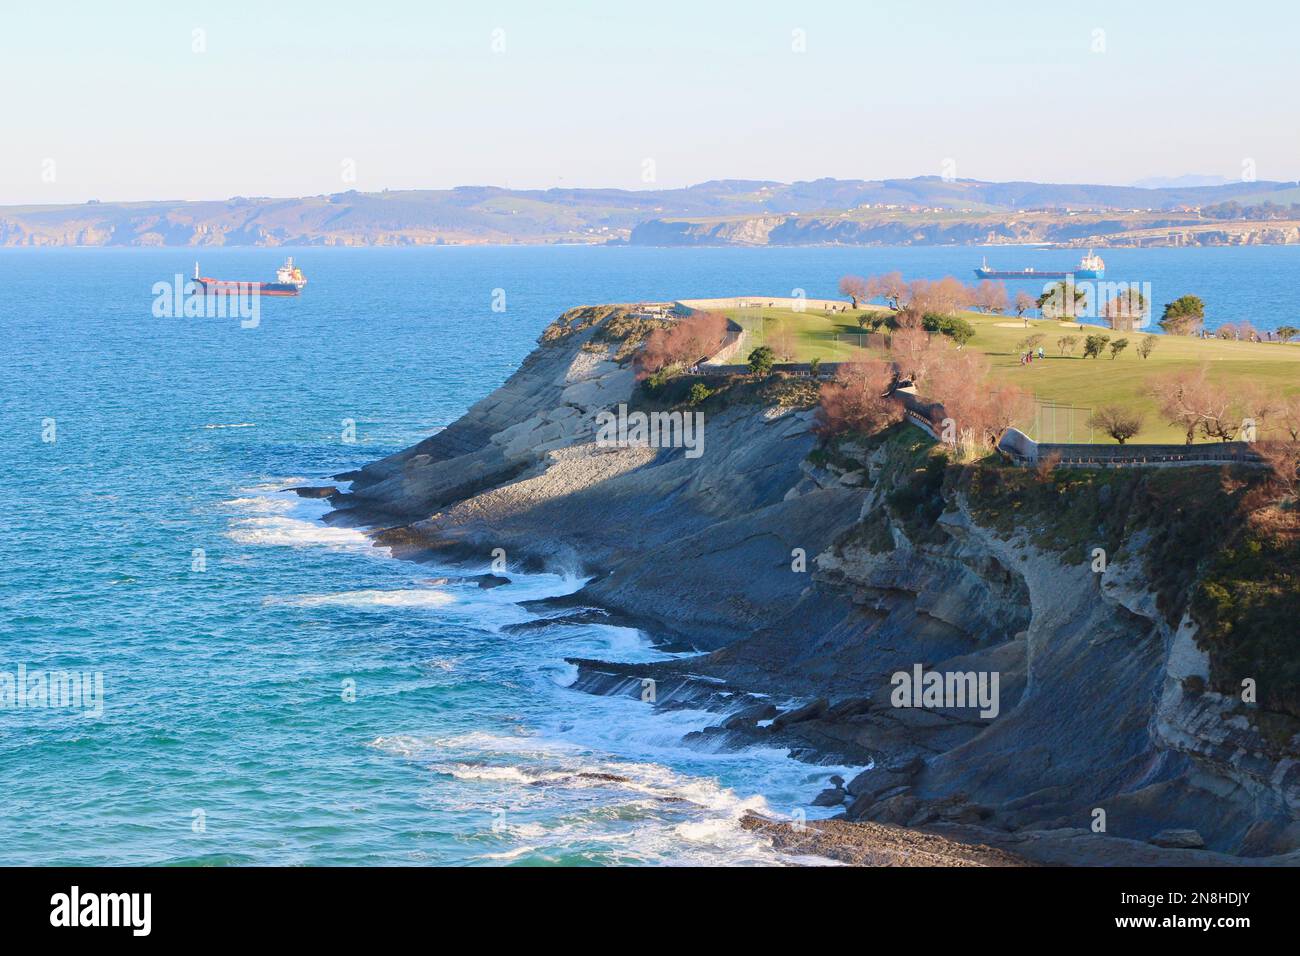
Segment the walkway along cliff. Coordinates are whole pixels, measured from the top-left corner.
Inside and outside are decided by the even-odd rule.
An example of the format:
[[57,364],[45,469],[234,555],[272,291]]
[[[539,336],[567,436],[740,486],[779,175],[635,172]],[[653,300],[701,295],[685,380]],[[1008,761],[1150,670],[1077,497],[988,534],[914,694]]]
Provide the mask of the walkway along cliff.
[[[698,649],[700,655],[651,666],[580,660],[576,690],[640,696],[647,680],[657,688],[654,706],[715,708],[719,721],[695,741],[701,747],[786,746],[796,759],[855,763],[871,768],[817,800],[842,807],[845,820],[924,828],[996,845],[1042,862],[1226,863],[1300,861],[1300,695],[1295,636],[1267,633],[1296,571],[1273,560],[1270,579],[1225,558],[1224,543],[1241,540],[1240,513],[1251,484],[1219,468],[1059,470],[1052,476],[991,461],[966,466],[950,465],[922,430],[906,422],[875,436],[823,446],[811,430],[817,385],[805,377],[737,377],[695,407],[707,417],[703,455],[689,459],[681,448],[609,447],[596,441],[598,413],[673,407],[672,388],[654,397],[638,387],[630,358],[656,320],[602,305],[572,310],[556,321],[514,375],[449,427],[404,451],[347,475],[352,489],[333,498],[332,521],[366,525],[398,556],[452,558],[483,566],[500,547],[512,567],[562,569],[592,576],[578,594],[546,606],[557,618],[599,614]],[[925,672],[997,675],[996,717],[962,706],[897,706],[895,674]],[[1212,600],[1251,573],[1260,586],[1281,581],[1262,606]]]

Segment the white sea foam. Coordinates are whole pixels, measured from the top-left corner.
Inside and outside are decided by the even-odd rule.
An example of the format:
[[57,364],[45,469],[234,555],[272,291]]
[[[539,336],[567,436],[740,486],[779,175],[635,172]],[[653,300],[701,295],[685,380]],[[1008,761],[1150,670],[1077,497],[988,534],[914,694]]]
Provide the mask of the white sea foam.
[[256,427],[256,423],[248,423],[218,423],[206,424],[202,427],[205,429],[222,429],[247,428]]
[[304,547],[323,547],[354,550],[375,550],[369,538],[361,530],[326,525],[316,521],[311,521],[282,517],[254,517],[233,521],[226,535],[240,544]]
[[224,506],[246,513],[284,513],[292,511],[297,507],[297,501],[284,497],[274,497],[269,495],[240,497],[223,502]]
[[483,854],[480,858],[484,860],[495,860],[504,861],[516,859],[530,853],[537,852],[539,848],[536,846],[521,846],[517,848],[499,853],[493,853]]
[[253,485],[239,488],[237,492],[241,494],[257,494],[269,492],[283,492],[286,488],[311,484],[314,479],[302,476],[278,477],[264,477],[264,479]]
[[465,764],[447,764],[430,767],[435,772],[454,777],[461,780],[531,784],[540,780],[541,776],[531,776],[519,768],[510,766],[488,766]]
[[368,589],[322,594],[299,595],[288,597],[266,597],[263,604],[279,604],[303,607],[328,606],[429,608],[442,607],[455,602],[455,598],[445,592],[427,588],[388,590]]
[[[465,654],[454,663],[459,672],[517,672],[535,695],[516,732],[484,729],[461,733],[403,733],[374,737],[369,746],[414,764],[417,772],[440,775],[444,780],[430,791],[440,810],[494,822],[504,813],[480,859],[486,862],[508,861],[534,852],[562,857],[578,851],[595,859],[658,863],[788,863],[772,849],[767,839],[740,826],[744,814],[754,812],[780,819],[798,812],[812,818],[834,814],[834,808],[811,808],[807,804],[833,773],[850,776],[852,769],[801,765],[780,748],[724,749],[716,738],[682,738],[722,719],[718,713],[683,709],[656,709],[634,698],[581,696],[556,684],[566,655],[647,662],[681,656],[660,651],[637,629],[597,623],[565,624],[508,633],[500,630],[509,624],[537,619],[518,602],[577,591],[586,581],[581,577],[559,574],[518,574],[507,571],[511,585],[492,589],[456,584],[299,595],[269,599],[278,604],[442,608],[448,624],[500,633],[500,646],[483,648],[493,663]],[[361,532],[309,520],[329,508],[311,499],[294,507],[292,515],[256,514],[232,523],[231,534],[251,543],[356,548],[381,554]]]

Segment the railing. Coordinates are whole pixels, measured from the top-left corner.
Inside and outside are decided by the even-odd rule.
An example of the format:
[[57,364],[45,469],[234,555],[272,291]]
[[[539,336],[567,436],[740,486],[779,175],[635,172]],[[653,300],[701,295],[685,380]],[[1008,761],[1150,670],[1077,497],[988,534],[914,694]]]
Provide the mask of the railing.
[[1249,443],[1242,442],[1196,445],[1093,445],[1037,443],[1017,429],[1009,429],[999,442],[998,449],[1013,464],[1032,467],[1052,455],[1060,455],[1059,466],[1090,468],[1163,467],[1231,465],[1259,467],[1265,464]]

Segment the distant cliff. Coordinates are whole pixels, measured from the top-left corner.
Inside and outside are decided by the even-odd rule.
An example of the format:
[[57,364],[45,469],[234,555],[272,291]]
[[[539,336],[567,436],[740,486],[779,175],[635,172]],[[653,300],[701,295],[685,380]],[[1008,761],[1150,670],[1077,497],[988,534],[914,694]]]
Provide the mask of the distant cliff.
[[[495,187],[461,187],[445,190],[350,191],[302,198],[237,197],[220,201],[184,202],[172,201],[0,207],[0,246],[180,246],[383,245],[635,242],[639,244],[878,244],[1090,241],[1094,235],[1205,225],[1195,215],[1177,211],[1214,203],[1245,210],[1242,203],[1285,202],[1296,191],[1286,182],[1152,189],[1090,185],[999,183],[920,177],[906,180],[864,181],[827,179],[789,184],[765,181],[718,180],[678,189],[578,189],[514,190]],[[1220,235],[1205,232],[1203,242],[1290,242],[1295,223],[1246,223],[1248,233],[1236,233],[1236,223],[1216,222]],[[1077,214],[1078,210],[1115,210],[1115,214]]]
[[1079,247],[1255,245],[1300,244],[1300,222],[1236,222],[1208,224],[1192,216],[1147,216],[1125,219],[1112,216],[1041,214],[1032,216],[1021,215],[992,220],[984,215],[963,218],[948,216],[931,222],[920,216],[902,215],[876,219],[835,216],[762,216],[713,220],[681,220],[655,219],[637,225],[631,232],[630,243],[637,245],[668,246],[713,245],[947,245],[1045,243]]

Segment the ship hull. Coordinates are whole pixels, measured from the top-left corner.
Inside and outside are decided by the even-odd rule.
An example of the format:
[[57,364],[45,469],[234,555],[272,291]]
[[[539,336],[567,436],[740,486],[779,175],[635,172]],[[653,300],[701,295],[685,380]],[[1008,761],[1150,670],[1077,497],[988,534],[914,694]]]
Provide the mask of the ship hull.
[[291,283],[265,282],[244,282],[228,280],[220,280],[203,277],[193,280],[199,290],[206,294],[224,294],[229,295],[242,294],[266,296],[297,296],[301,294],[301,288]]
[[1104,270],[1079,270],[1072,272],[1023,271],[1017,272],[1006,272],[977,268],[973,271],[979,279],[1006,279],[1031,281],[1041,279],[1062,279],[1072,276],[1076,279],[1101,279],[1104,275]]

